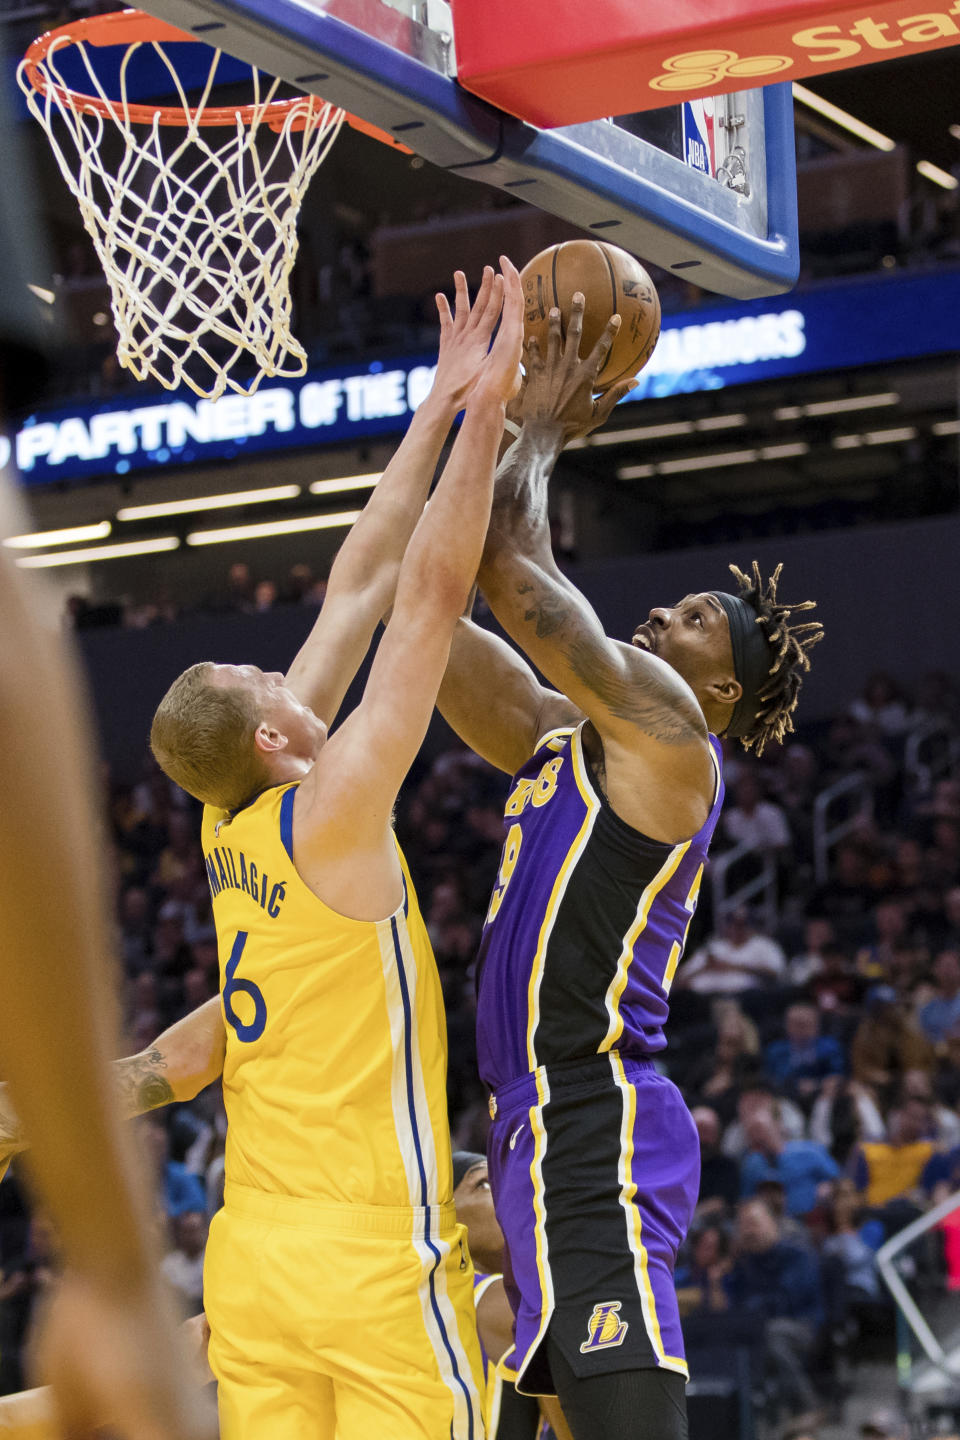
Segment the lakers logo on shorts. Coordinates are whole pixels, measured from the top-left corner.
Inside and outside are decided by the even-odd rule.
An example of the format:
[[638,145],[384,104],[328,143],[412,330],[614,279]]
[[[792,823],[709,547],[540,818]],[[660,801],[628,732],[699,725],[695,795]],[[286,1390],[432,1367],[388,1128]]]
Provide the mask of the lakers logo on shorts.
[[622,1345],[629,1327],[628,1322],[620,1320],[621,1302],[602,1302],[596,1304],[588,1322],[588,1339],[580,1345],[580,1351],[585,1354]]
[[746,81],[775,73],[791,67],[794,63],[791,57],[782,55],[760,55],[743,57],[736,51],[715,49],[706,51],[686,52],[669,57],[663,62],[661,74],[649,81],[650,87],[662,91],[700,90],[730,78],[742,78]]

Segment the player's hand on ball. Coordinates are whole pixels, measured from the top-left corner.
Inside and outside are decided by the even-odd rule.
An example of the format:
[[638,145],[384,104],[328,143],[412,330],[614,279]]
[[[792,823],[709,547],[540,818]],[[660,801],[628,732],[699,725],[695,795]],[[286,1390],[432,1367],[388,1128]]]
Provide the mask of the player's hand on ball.
[[589,355],[581,360],[579,350],[585,300],[581,292],[574,295],[565,344],[562,334],[560,309],[554,307],[550,312],[547,352],[544,356],[536,339],[531,339],[524,349],[526,377],[520,408],[520,422],[537,426],[555,426],[561,429],[564,443],[587,434],[605,423],[615,406],[638,383],[632,378],[611,386],[603,395],[595,396],[597,378],[620,327],[620,315],[613,315]]
[[474,303],[471,308],[466,277],[462,271],[454,272],[455,308],[452,313],[445,295],[438,293],[436,298],[441,330],[438,363],[432,393],[456,411],[463,408],[481,372],[488,354],[492,334],[501,311],[503,300],[503,278],[487,265]]

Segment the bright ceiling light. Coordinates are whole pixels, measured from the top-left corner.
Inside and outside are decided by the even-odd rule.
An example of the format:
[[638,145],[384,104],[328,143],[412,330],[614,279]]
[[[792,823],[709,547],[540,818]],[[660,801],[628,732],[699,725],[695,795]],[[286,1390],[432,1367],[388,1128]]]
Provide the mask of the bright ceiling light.
[[865,441],[868,445],[878,445],[903,442],[915,439],[918,433],[916,427],[902,427],[871,432],[867,432],[864,437]]
[[692,434],[694,430],[693,422],[683,421],[599,433],[587,438],[589,442],[599,446],[626,444],[637,441],[661,439]]
[[888,406],[898,404],[901,397],[895,392],[883,392],[878,394],[846,397],[823,401],[813,402],[804,405],[781,407],[774,410],[774,417],[778,420],[796,420],[802,418],[844,413]]
[[767,460],[784,459],[803,455],[809,452],[810,447],[805,441],[764,447],[760,450],[760,458]]
[[179,547],[180,541],[175,535],[156,539],[122,543],[19,558],[15,563],[19,568],[50,568],[73,564],[89,563],[174,550]]
[[199,512],[297,498],[302,491],[299,485],[286,485],[235,492],[218,494],[139,506],[125,507],[117,511],[117,519],[121,521],[133,521],[168,517],[173,515]]
[[255,539],[330,528],[346,528],[353,524],[362,512],[357,510],[297,518],[295,519],[219,529],[203,530],[190,533],[187,537],[187,545],[198,546],[225,543],[230,541]]
[[926,160],[921,160],[916,165],[916,170],[925,178],[947,190],[956,190],[960,183],[955,176]]
[[802,104],[878,149],[889,152],[896,148],[896,141],[874,129],[846,111],[817,95],[806,87],[795,82],[793,86],[793,97]]
[[658,472],[658,466],[650,464],[620,467],[617,471],[617,477],[624,480],[653,478]]
[[3,544],[7,547],[18,549],[31,549],[51,545],[62,545],[105,538],[111,533],[112,527],[109,520],[82,526],[11,536],[4,540]]
[[35,296],[48,305],[54,305],[56,296],[53,290],[30,283],[26,286]]
[[960,420],[949,420],[951,421],[937,422],[932,427],[932,433],[938,436],[947,436],[956,434],[960,434]]
[[659,473],[665,475],[707,469],[730,467],[738,465],[753,463],[759,458],[760,451],[754,449],[690,456],[686,458],[660,462],[658,469]]
[[747,415],[742,414],[733,414],[705,417],[694,422],[696,431],[707,432],[724,429],[741,427],[747,423]]
[[834,448],[841,449],[859,448],[860,446],[879,445],[904,442],[916,438],[918,432],[915,427],[900,427],[883,430],[838,436],[834,437],[832,444]]
[[382,471],[373,473],[363,474],[326,479],[313,482],[309,487],[310,494],[328,494],[375,487],[381,478]]

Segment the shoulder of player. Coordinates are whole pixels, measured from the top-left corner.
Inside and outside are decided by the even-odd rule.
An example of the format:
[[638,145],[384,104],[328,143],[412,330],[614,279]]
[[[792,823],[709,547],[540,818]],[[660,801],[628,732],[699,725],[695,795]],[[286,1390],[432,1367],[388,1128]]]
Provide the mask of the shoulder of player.
[[709,738],[696,736],[683,745],[662,745],[631,733],[618,730],[599,737],[602,744],[602,784],[611,808],[626,822],[653,839],[675,844],[696,834],[707,821],[717,793],[717,769]]

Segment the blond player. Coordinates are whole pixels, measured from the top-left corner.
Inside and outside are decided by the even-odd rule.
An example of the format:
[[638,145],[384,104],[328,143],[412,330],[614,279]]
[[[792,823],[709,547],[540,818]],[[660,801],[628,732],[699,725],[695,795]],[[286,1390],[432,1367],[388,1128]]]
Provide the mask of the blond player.
[[[499,278],[488,273],[472,311],[460,276],[455,316],[441,299],[441,357],[433,409],[424,417],[444,438],[457,410],[465,407],[463,424],[430,504],[406,544],[434,465],[419,463],[398,502],[385,478],[337,560],[319,622],[286,677],[243,666],[200,664],[179,677],[160,705],[152,729],[153,750],[167,773],[205,803],[203,842],[220,948],[226,1048],[223,1082],[228,1118],[225,1205],[210,1229],[205,1291],[224,1440],[365,1439],[382,1433],[394,1440],[480,1440],[479,1359],[472,1313],[472,1268],[454,1212],[445,1090],[445,1032],[441,992],[429,942],[390,824],[395,797],[426,731],[456,626],[481,555],[506,404],[518,385],[523,299],[515,269],[503,259]],[[327,728],[391,589],[374,580],[384,546],[368,543],[379,527],[403,557],[394,607],[358,707],[329,738]],[[361,546],[366,548],[359,596],[346,586]],[[486,352],[502,306],[500,333]]]

